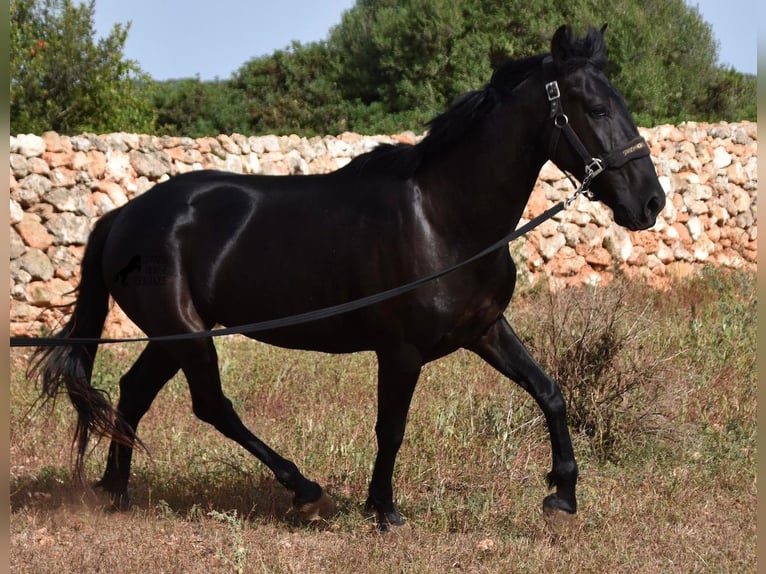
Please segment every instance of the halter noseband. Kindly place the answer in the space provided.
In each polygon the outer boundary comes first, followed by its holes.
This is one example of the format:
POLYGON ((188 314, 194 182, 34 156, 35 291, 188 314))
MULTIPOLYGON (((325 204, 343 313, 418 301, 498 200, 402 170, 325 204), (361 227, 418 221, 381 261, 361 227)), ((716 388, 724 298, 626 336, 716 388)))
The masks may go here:
MULTIPOLYGON (((581 184, 574 195, 567 201, 567 205, 571 204, 575 197, 581 193, 593 200, 593 194, 589 189, 592 180, 606 169, 611 168, 619 168, 631 160, 650 155, 649 147, 644 138, 639 135, 625 144, 620 148, 605 152, 599 156, 594 156, 588 152, 586 148, 571 126, 568 118, 563 110, 558 82, 552 79, 544 84, 550 107, 549 117, 553 120, 554 128, 549 146, 549 158, 553 158, 562 131, 566 138, 583 161, 585 166, 584 173, 581 184)), ((548 56, 543 61, 544 74, 547 78, 554 78, 554 68, 552 57, 548 56)))

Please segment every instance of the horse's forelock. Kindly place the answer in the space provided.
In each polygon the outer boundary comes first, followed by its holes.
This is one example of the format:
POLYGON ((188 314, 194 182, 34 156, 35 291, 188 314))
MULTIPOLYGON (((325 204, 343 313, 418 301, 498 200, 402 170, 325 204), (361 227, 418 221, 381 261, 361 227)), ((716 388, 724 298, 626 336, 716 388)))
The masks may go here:
POLYGON ((589 25, 586 35, 582 37, 576 37, 570 27, 566 26, 561 28, 554 37, 552 52, 558 66, 567 70, 579 68, 586 64, 590 64, 602 70, 607 64, 607 54, 604 33, 605 27, 599 30, 589 25))

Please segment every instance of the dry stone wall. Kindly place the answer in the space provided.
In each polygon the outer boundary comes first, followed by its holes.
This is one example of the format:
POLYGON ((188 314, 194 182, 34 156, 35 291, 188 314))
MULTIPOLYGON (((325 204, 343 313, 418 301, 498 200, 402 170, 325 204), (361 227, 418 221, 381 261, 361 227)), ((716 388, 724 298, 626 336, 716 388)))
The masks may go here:
MULTIPOLYGON (((421 137, 411 133, 373 137, 347 133, 334 137, 260 136, 226 135, 198 139, 127 134, 63 136, 51 132, 41 135, 19 135, 10 139, 10 305, 12 334, 35 334, 54 327, 64 316, 55 306, 73 300, 68 294, 78 283, 79 263, 90 230, 98 217, 175 174, 207 168, 254 174, 299 174, 324 173, 343 167, 355 156, 383 142, 416 143, 421 137)), ((617 267, 630 276, 642 277, 652 286, 663 287, 673 275, 688 275, 707 263, 732 268, 755 267, 757 259, 757 123, 665 125, 641 130, 650 147, 668 202, 654 229, 634 233, 614 225, 609 208, 581 197, 572 206, 510 246, 519 264, 522 281, 532 284, 547 276, 551 288, 608 281, 617 267)), ((550 163, 543 168, 523 217, 530 220, 572 192, 570 182, 550 163)), ((137 332, 134 326, 117 310, 112 313, 107 330, 112 336, 137 332)))

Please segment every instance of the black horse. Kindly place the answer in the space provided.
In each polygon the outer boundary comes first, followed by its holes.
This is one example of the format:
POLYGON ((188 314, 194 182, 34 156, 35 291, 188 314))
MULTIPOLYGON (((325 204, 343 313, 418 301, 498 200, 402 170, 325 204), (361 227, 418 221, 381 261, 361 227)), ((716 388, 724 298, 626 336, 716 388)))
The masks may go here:
MULTIPOLYGON (((278 177, 203 171, 176 176, 102 217, 93 230, 82 261, 81 283, 73 314, 58 336, 68 338, 100 336, 110 296, 148 336, 188 333, 294 315, 350 301, 401 285, 462 262, 503 237, 518 224, 541 167, 548 158, 580 179, 593 177, 592 196, 610 207, 617 223, 635 231, 651 227, 666 201, 652 162, 624 101, 603 73, 606 60, 603 28, 577 38, 564 26, 552 38, 551 54, 510 61, 498 68, 485 88, 466 94, 430 123, 429 134, 417 145, 382 145, 332 174, 278 177), (163 281, 118 281, 119 271, 136 258, 164 262, 163 281)), ((254 338, 279 346, 336 353, 375 350, 378 362, 377 454, 366 500, 381 529, 403 523, 393 499, 392 480, 395 459, 403 440, 408 410, 422 366, 462 347, 471 350, 526 390, 537 401, 547 421, 552 448, 551 493, 542 502, 546 512, 576 513, 575 487, 578 473, 560 390, 529 354, 503 316, 514 290, 516 269, 505 246, 457 270, 401 296, 331 318, 250 334, 254 338)), ((277 480, 294 494, 294 504, 308 515, 324 512, 329 501, 323 490, 246 428, 222 392, 214 343, 210 337, 189 340, 150 342, 121 381, 117 410, 90 382, 97 344, 78 344, 38 351, 29 374, 41 377, 43 392, 52 397, 63 382, 78 413, 76 470, 80 475, 90 433, 112 437, 106 469, 100 483, 118 509, 128 506, 127 486, 138 424, 160 389, 180 368, 188 381, 195 415, 247 449, 274 472, 277 480)))

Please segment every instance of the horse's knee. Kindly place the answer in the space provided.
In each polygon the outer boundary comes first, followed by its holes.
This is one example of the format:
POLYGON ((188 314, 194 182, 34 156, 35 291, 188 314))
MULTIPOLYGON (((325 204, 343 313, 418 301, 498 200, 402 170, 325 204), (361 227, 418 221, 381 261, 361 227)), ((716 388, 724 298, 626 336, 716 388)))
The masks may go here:
POLYGON ((548 417, 559 418, 566 418, 566 404, 559 387, 556 385, 552 391, 552 392, 541 398, 540 404, 548 417))
POLYGON ((220 432, 229 437, 232 430, 236 428, 239 419, 233 408, 232 403, 226 397, 222 397, 218 400, 204 399, 193 397, 192 404, 192 410, 195 416, 204 422, 212 425, 220 432))
POLYGON ((405 433, 405 429, 403 425, 395 425, 383 423, 377 423, 375 429, 378 440, 379 447, 397 450, 400 448, 403 442, 405 433))

